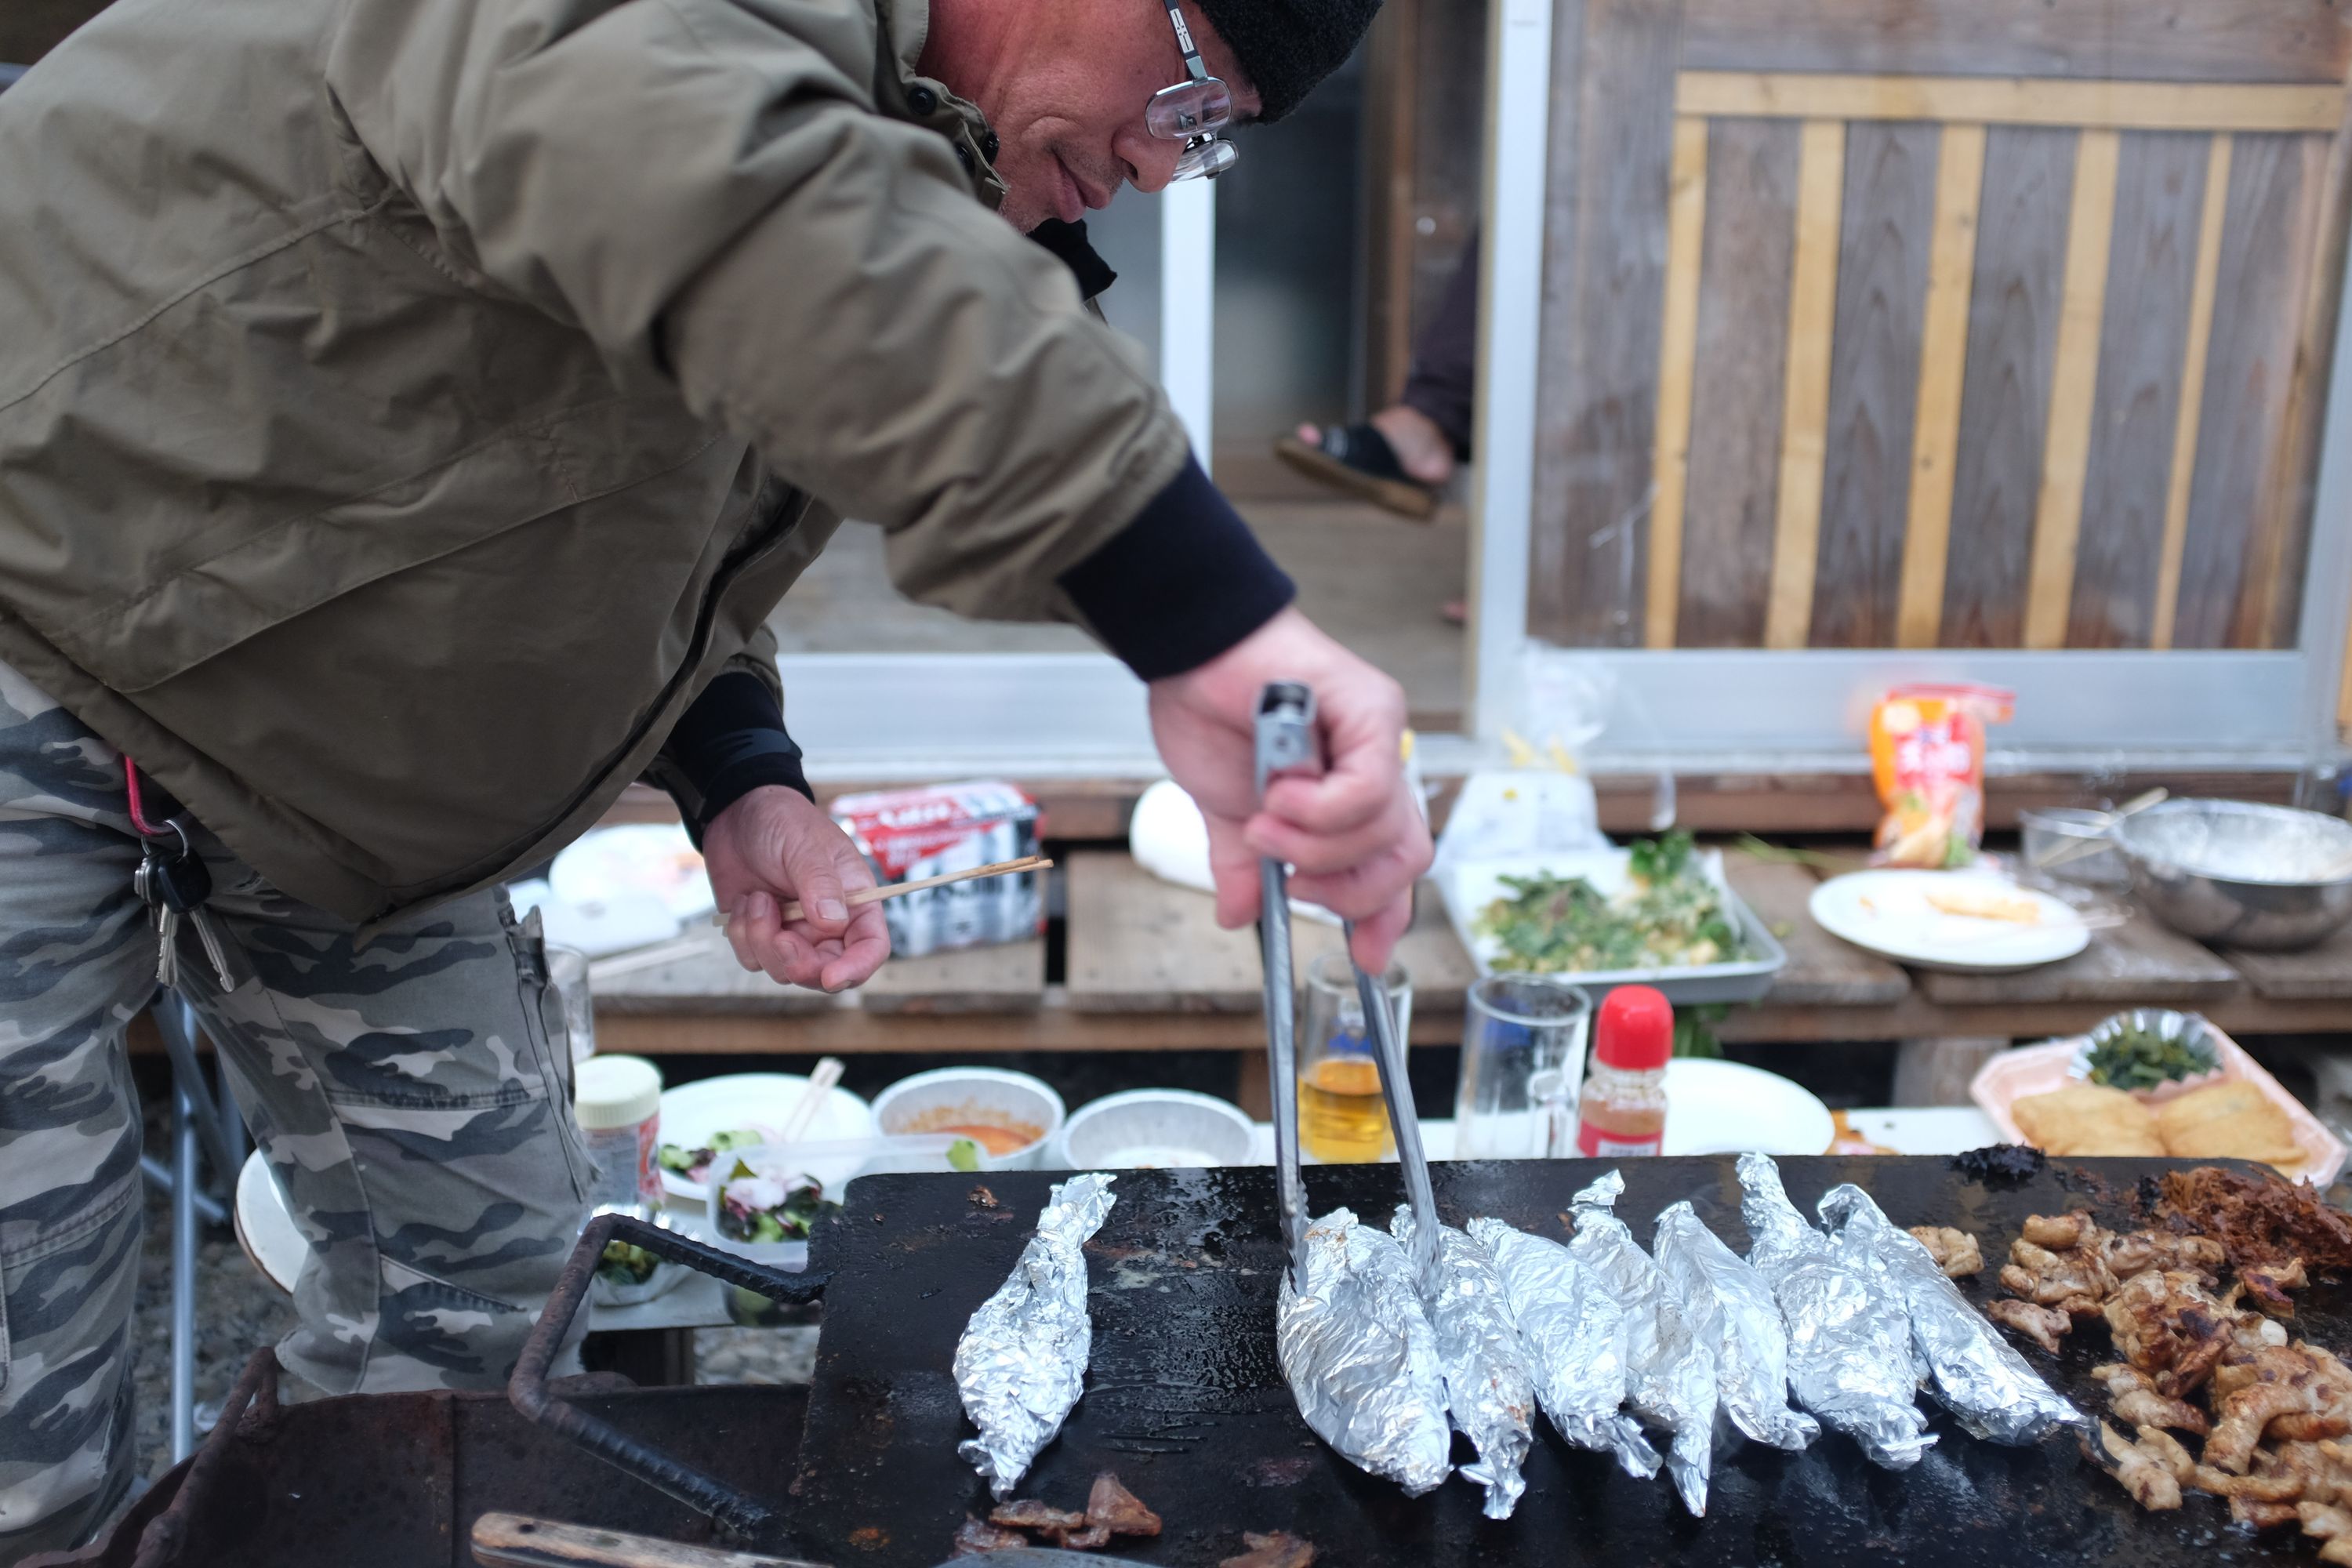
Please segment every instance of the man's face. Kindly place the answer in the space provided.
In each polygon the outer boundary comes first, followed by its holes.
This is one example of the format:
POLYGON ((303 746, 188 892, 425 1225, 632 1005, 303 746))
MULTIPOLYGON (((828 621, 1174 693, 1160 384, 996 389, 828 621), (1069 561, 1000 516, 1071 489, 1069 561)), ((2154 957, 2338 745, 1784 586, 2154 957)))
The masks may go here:
MULTIPOLYGON (((955 58, 940 60, 938 75, 955 91, 978 105, 1001 141, 995 168, 1009 187, 1002 215, 1024 232, 1050 217, 1074 221, 1108 205, 1122 183, 1153 193, 1170 183, 1183 144, 1153 137, 1145 125, 1145 109, 1153 93, 1187 77, 1175 33, 1160 0, 1034 0, 1020 11, 990 67, 964 71, 982 79, 961 79, 955 58)), ((1229 48, 1195 6, 1185 6, 1186 20, 1207 69, 1229 84, 1236 120, 1253 119, 1262 105, 1229 48)))

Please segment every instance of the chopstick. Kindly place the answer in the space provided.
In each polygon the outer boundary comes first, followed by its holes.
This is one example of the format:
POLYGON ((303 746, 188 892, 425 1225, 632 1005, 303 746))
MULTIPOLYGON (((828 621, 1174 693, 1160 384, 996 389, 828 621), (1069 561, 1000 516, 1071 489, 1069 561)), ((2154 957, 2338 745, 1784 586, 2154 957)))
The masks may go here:
POLYGON ((778 1145, 791 1145, 799 1140, 828 1095, 843 1076, 845 1065, 837 1057, 827 1057, 821 1059, 813 1071, 802 1096, 778 1132, 778 1145))
MULTIPOLYGON (((1052 868, 1055 861, 1044 856, 1032 856, 901 883, 855 890, 845 895, 845 903, 854 908, 898 897, 916 891, 968 880, 1052 868)), ((781 918, 786 922, 803 920, 807 913, 802 902, 796 900, 783 906, 781 918)), ((723 928, 730 923, 730 912, 720 910, 711 915, 711 924, 723 928)))

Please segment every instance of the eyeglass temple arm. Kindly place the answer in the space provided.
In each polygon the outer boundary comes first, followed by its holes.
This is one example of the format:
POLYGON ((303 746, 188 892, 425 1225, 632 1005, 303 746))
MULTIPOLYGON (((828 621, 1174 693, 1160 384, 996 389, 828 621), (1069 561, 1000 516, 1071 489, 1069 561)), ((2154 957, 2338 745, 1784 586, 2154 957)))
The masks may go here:
POLYGON ((1211 79, 1181 11, 1181 0, 1164 0, 1166 11, 1175 30, 1183 60, 1191 79, 1197 82, 1211 79))

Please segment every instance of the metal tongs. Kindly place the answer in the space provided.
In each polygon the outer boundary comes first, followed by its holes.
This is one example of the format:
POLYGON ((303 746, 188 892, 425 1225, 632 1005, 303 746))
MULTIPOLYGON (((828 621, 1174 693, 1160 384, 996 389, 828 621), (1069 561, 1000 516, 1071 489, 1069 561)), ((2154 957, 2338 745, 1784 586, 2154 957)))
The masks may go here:
MULTIPOLYGON (((1305 1291, 1304 1247, 1307 1219, 1299 1153, 1295 990, 1286 865, 1276 857, 1261 858, 1262 910, 1259 922, 1268 1037, 1278 1201, 1295 1288, 1305 1291)), ((1350 947, 1351 963, 1414 1220, 1411 1251, 1417 1276, 1433 1268, 1439 1231, 1433 1194, 1407 1072, 1406 1045, 1398 1033, 1382 977, 1368 973, 1352 959, 1353 921, 1342 925, 1350 947)), ((1255 788, 1261 805, 1270 783, 1284 776, 1319 777, 1324 764, 1316 732, 1313 692, 1300 682, 1275 681, 1262 689, 1255 719, 1255 788)))

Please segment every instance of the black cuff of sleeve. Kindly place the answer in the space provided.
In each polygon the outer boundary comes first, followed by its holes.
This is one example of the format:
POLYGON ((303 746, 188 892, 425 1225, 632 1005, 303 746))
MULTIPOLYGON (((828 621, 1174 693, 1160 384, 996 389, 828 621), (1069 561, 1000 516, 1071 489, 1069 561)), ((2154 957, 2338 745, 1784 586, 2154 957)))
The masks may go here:
POLYGON ((664 751, 699 797, 694 827, 697 834, 727 807, 754 789, 771 784, 791 788, 814 801, 814 793, 804 775, 801 750, 785 731, 781 708, 770 689, 751 673, 731 669, 715 679, 678 721, 664 751))
POLYGON ((1186 672, 1217 657, 1264 625, 1295 598, 1295 584, 1264 551, 1247 526, 1192 458, 1182 470, 1116 536, 1058 579, 1100 639, 1141 679, 1149 680, 1186 672))

